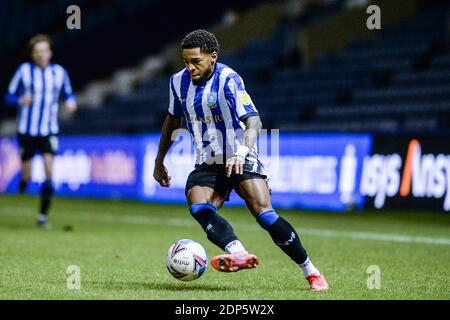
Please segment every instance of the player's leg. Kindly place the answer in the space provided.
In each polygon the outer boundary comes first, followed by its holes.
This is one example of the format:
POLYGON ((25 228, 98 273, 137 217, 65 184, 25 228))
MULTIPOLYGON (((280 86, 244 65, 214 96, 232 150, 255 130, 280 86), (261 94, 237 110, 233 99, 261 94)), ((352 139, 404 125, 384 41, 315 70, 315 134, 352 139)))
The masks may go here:
POLYGON ((32 162, 31 159, 24 159, 26 160, 22 160, 21 181, 20 179, 19 189, 19 193, 23 194, 24 193, 25 193, 27 186, 31 178, 31 166, 32 162))
POLYGON ((240 250, 245 251, 237 236, 236 236, 232 227, 228 221, 218 214, 218 209, 222 206, 225 199, 219 192, 210 187, 195 185, 187 190, 186 194, 191 214, 201 226, 210 241, 225 251, 233 251, 240 250))
POLYGON ((26 136, 22 135, 18 135, 18 140, 21 160, 22 164, 21 173, 21 179, 19 185, 19 193, 21 194, 25 193, 26 189, 31 178, 32 159, 34 155, 36 150, 31 137, 26 136))
POLYGON ((43 156, 44 164, 44 168, 46 179, 42 185, 41 189, 41 193, 40 210, 38 217, 38 225, 46 227, 48 226, 48 215, 50 207, 52 202, 54 190, 53 191, 52 176, 54 155, 56 154, 58 146, 58 138, 55 136, 46 137, 38 138, 37 145, 38 149, 43 156))
MULTIPOLYGON (((230 190, 227 185, 223 169, 207 166, 201 166, 192 172, 189 176, 186 185, 186 195, 192 216, 197 220, 205 232, 209 240, 223 250, 236 259, 229 260, 227 255, 227 260, 222 260, 218 256, 211 259, 211 263, 216 270, 231 272, 249 268, 248 259, 249 255, 253 259, 257 259, 252 255, 248 254, 244 247, 234 232, 233 228, 228 221, 218 214, 218 210, 228 198, 230 190)), ((253 267, 254 263, 250 266, 253 267)))
POLYGON ((46 179, 41 188, 41 195, 40 210, 38 219, 38 223, 42 224, 46 224, 48 220, 48 216, 49 210, 52 200, 53 195, 52 176, 52 170, 54 155, 49 153, 43 154, 44 163, 44 167, 46 179))
MULTIPOLYGON (((237 192, 245 201, 248 208, 257 221, 264 229, 268 231, 275 244, 287 254, 302 269, 305 276, 310 283, 311 289, 316 290, 321 290, 328 289, 328 285, 324 278, 312 263, 295 230, 290 223, 276 213, 271 204, 270 197, 270 192, 267 183, 264 179, 257 177, 247 179, 240 181, 237 187, 237 192)), ((245 173, 247 176, 251 173, 245 173)))
POLYGON ((248 208, 257 221, 264 229, 268 231, 274 242, 293 260, 298 264, 304 263, 307 259, 307 254, 299 239, 295 230, 285 219, 277 215, 271 204, 270 197, 270 193, 266 181, 261 178, 256 178, 254 179, 248 179, 240 182, 237 189, 238 194, 244 199, 248 208))

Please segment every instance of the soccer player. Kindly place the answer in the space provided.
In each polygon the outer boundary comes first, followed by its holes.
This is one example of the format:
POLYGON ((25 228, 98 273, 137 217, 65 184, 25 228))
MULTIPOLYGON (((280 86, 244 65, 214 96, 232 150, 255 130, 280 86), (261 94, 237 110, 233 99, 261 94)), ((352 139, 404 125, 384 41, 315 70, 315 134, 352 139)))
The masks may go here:
POLYGON ((171 178, 163 163, 165 156, 173 142, 172 133, 180 127, 182 117, 186 118, 187 126, 194 139, 196 150, 196 166, 187 179, 185 192, 192 216, 196 219, 206 233, 208 239, 227 253, 211 258, 211 264, 217 271, 232 272, 256 267, 259 263, 258 257, 248 252, 235 234, 231 225, 217 211, 229 197, 230 191, 235 190, 244 201, 250 211, 262 228, 266 229, 273 240, 302 270, 312 290, 316 291, 329 289, 324 277, 310 260, 294 228, 282 217, 278 215, 271 205, 269 188, 263 166, 258 159, 256 147, 257 136, 262 126, 258 112, 245 89, 243 80, 236 72, 227 66, 218 62, 219 45, 215 36, 206 30, 197 30, 186 35, 181 44, 183 58, 186 68, 171 76, 169 90, 170 98, 168 112, 164 122, 157 157, 155 161, 154 177, 162 187, 169 187, 171 178))
POLYGON ((17 126, 17 133, 22 163, 21 179, 19 189, 19 193, 24 193, 31 176, 31 161, 34 155, 39 152, 43 155, 46 179, 42 186, 41 193, 40 209, 37 220, 38 226, 48 228, 48 213, 53 194, 52 177, 52 170, 53 160, 58 148, 58 140, 57 136, 59 131, 58 120, 59 97, 62 91, 65 107, 71 115, 77 108, 75 96, 72 90, 67 71, 60 65, 51 63, 53 53, 52 48, 52 42, 49 36, 43 34, 39 34, 29 40, 28 47, 32 62, 25 62, 19 66, 10 83, 5 99, 7 104, 18 107, 17 126))

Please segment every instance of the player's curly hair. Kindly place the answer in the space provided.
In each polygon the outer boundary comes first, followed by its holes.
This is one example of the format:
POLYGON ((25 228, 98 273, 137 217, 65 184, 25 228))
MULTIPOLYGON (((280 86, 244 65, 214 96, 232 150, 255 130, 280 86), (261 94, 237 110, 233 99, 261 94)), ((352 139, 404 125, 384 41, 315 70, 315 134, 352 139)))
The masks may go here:
POLYGON ((204 53, 211 53, 215 51, 218 53, 220 48, 218 41, 214 34, 202 29, 200 29, 191 32, 185 36, 181 43, 182 49, 200 48, 200 51, 204 53))

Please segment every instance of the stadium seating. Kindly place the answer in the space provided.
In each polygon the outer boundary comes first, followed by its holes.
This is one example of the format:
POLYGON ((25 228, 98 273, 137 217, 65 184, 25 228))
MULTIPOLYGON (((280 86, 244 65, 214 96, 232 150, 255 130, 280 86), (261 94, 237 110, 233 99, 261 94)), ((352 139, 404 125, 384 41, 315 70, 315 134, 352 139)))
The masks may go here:
MULTIPOLYGON (((362 132, 437 131, 448 130, 450 115, 450 57, 448 39, 449 6, 444 2, 438 2, 423 7, 414 19, 386 27, 373 38, 354 41, 343 51, 323 55, 317 58, 311 67, 294 66, 284 63, 282 54, 288 50, 288 38, 297 29, 281 24, 270 38, 253 40, 240 50, 222 53, 221 60, 240 73, 253 100, 260 111, 265 127, 278 128, 286 131, 309 132, 313 131, 362 132)), ((85 125, 83 129, 77 124, 65 126, 66 133, 79 133, 83 131, 118 133, 138 133, 159 131, 166 112, 168 100, 168 79, 170 75, 166 74, 144 83, 131 94, 112 96, 100 111, 85 111, 82 116, 85 122, 97 123, 96 118, 102 117, 102 125, 85 125)))

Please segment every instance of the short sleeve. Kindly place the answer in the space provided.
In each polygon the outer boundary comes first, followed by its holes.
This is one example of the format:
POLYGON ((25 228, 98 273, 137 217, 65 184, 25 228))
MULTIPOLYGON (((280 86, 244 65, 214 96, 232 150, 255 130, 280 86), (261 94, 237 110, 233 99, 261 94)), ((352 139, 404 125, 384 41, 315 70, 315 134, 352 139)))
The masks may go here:
POLYGON ((237 114, 238 118, 242 121, 251 116, 258 115, 258 112, 251 98, 245 89, 244 83, 242 79, 239 75, 235 74, 228 79, 225 84, 225 96, 228 102, 229 107, 237 114))
POLYGON ((172 115, 177 117, 181 117, 183 115, 181 102, 180 99, 177 94, 174 85, 174 76, 172 76, 170 80, 169 87, 169 103, 168 112, 172 115))

